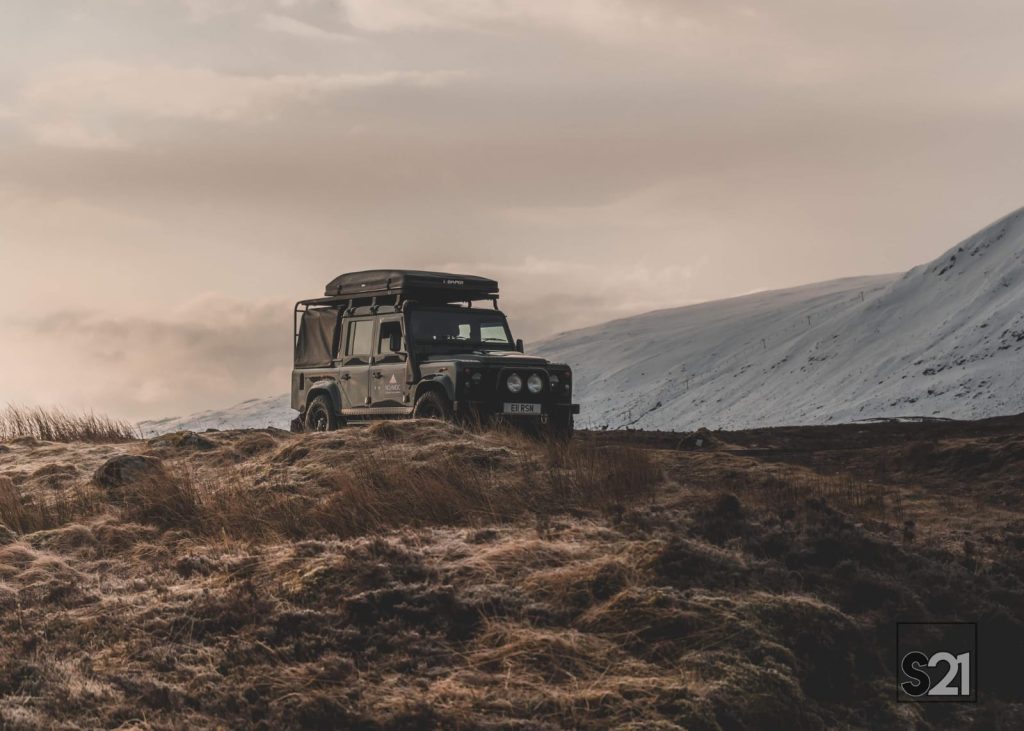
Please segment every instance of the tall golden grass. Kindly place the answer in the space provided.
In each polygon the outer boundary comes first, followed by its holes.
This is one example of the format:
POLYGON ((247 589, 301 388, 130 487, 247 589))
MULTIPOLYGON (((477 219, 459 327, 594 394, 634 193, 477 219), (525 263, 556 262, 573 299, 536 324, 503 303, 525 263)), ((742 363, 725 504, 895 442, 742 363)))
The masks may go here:
POLYGON ((141 438, 137 428, 131 423, 92 413, 75 414, 58 408, 24 407, 8 404, 0 413, 0 442, 23 437, 32 437, 41 440, 59 442, 81 442, 104 443, 129 441, 141 438))
POLYGON ((398 453, 381 449, 365 453, 322 476, 327 495, 315 496, 292 490, 286 485, 254 485, 239 473, 227 471, 217 479, 200 479, 184 465, 161 470, 107 492, 93 486, 81 486, 78 492, 44 497, 21 491, 12 482, 0 480, 0 522, 21 533, 53 528, 109 508, 119 511, 125 519, 214 538, 223 536, 246 541, 297 539, 325 535, 349 538, 401 527, 450 526, 480 526, 526 519, 544 519, 562 513, 619 514, 625 506, 650 501, 663 474, 648 451, 622 447, 603 447, 563 441, 544 445, 535 444, 536 454, 498 468, 486 467, 456 453, 425 463, 410 463, 398 453))
POLYGON ((0 528, 5 527, 18 533, 27 534, 59 527, 85 516, 99 512, 104 506, 102 497, 95 492, 83 488, 47 495, 24 493, 10 478, 0 476, 0 528))
POLYGON ((564 442, 548 448, 541 458, 510 471, 487 469, 453 454, 425 464, 410 464, 395 453, 382 450, 357 456, 350 464, 326 475, 330 493, 317 499, 287 490, 255 488, 236 474, 216 484, 198 482, 193 475, 181 472, 131 485, 127 498, 129 514, 135 519, 213 536, 223 535, 245 540, 290 538, 297 539, 326 534, 343 538, 366 535, 400 527, 449 526, 479 526, 570 512, 618 513, 625 506, 651 500, 663 474, 647 451, 620 447, 596 447, 564 442))

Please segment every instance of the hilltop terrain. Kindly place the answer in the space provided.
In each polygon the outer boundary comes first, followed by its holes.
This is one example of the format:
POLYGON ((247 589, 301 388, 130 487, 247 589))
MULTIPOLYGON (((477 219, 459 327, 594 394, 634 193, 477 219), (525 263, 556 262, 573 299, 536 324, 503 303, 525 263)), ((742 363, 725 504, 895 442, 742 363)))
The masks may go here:
POLYGON ((1016 662, 1024 653, 1024 484, 1024 418, 962 424, 882 424, 734 432, 581 434, 570 446, 534 442, 507 432, 474 433, 436 422, 387 423, 323 434, 293 435, 275 429, 185 433, 117 443, 57 443, 24 436, 0 445, 0 726, 15 729, 118 727, 168 728, 524 728, 853 729, 1019 728, 1024 719, 1016 662), (981 633, 980 705, 895 704, 894 621, 978 620, 981 633))

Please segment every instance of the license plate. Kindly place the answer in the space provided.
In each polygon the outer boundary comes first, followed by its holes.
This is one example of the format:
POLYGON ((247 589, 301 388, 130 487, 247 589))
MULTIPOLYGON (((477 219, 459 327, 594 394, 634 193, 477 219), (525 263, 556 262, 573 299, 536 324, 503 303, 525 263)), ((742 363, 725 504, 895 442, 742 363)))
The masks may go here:
POLYGON ((504 403, 504 413, 514 415, 542 415, 542 408, 541 404, 531 403, 504 403))

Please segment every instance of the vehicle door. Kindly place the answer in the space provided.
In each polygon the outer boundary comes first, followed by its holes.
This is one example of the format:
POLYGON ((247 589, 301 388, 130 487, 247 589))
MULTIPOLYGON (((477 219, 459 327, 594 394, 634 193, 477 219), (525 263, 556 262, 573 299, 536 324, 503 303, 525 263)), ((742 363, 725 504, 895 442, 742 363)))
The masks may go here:
POLYGON ((340 361, 340 373, 339 380, 342 392, 344 409, 365 410, 369 403, 369 372, 373 349, 374 316, 347 318, 344 324, 344 335, 340 361))
POLYGON ((403 329, 403 319, 401 315, 381 316, 378 322, 373 359, 370 369, 371 408, 389 409, 394 408, 407 408, 409 389, 406 362, 408 357, 405 346, 405 339, 403 329))

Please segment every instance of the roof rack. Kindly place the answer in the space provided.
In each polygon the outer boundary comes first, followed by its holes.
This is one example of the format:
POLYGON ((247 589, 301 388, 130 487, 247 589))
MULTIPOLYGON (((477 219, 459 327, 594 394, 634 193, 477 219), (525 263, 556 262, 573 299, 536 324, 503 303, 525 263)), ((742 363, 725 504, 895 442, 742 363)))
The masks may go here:
POLYGON ((325 289, 325 296, 303 300, 296 303, 294 310, 294 339, 298 345, 300 316, 311 309, 336 309, 342 314, 353 312, 356 307, 370 306, 374 312, 377 307, 394 307, 396 311, 404 311, 406 304, 443 305, 465 303, 471 307, 474 301, 491 300, 494 310, 498 308, 498 285, 496 281, 479 276, 408 270, 369 270, 341 275, 330 282, 325 289))

